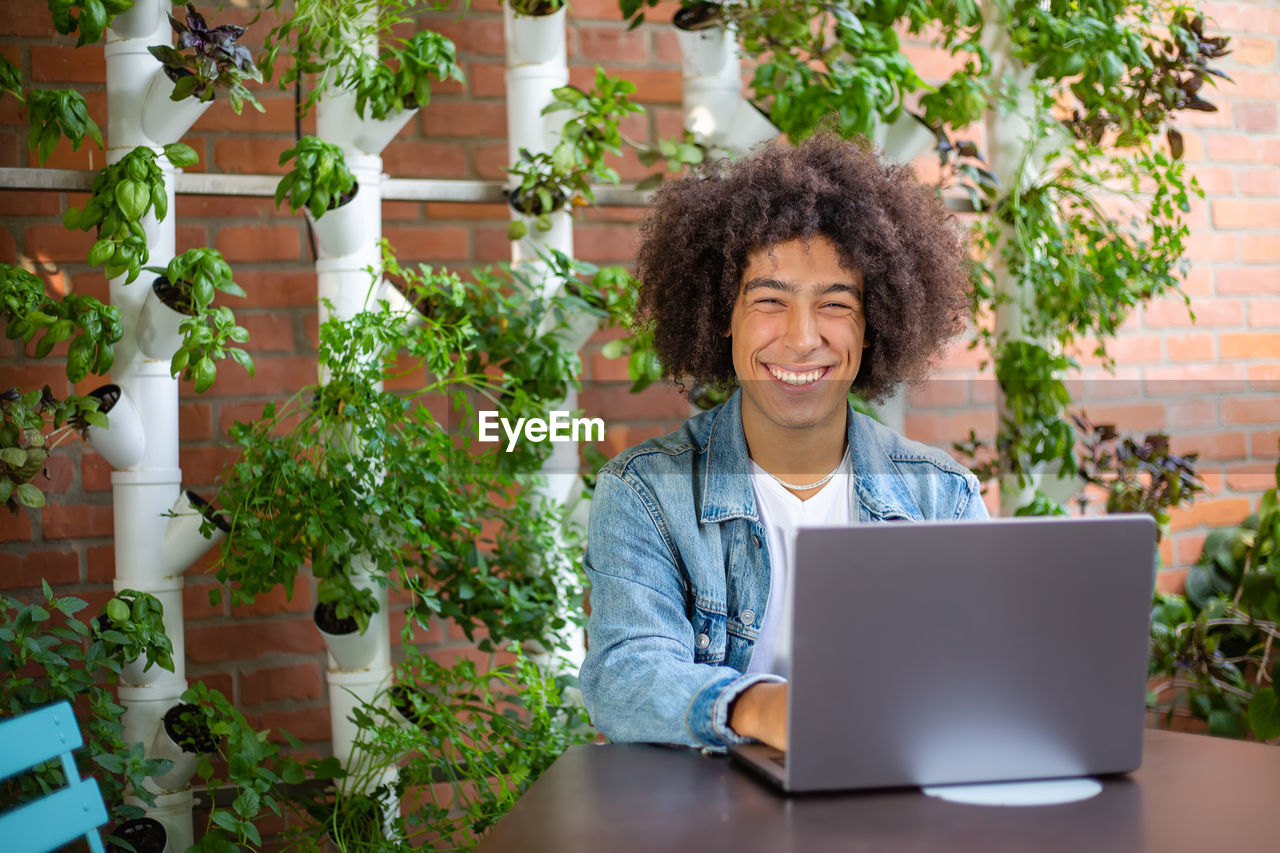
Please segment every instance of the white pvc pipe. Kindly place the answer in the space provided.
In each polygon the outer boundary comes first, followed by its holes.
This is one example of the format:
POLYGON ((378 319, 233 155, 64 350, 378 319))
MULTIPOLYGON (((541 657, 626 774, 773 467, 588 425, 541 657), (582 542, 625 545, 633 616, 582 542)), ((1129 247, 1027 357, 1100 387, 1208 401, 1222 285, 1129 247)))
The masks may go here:
MULTIPOLYGON (((379 153, 385 141, 370 141, 369 135, 380 128, 356 115, 354 99, 349 92, 327 92, 316 105, 317 136, 343 148, 345 160, 361 186, 353 202, 364 228, 360 241, 322 248, 316 264, 321 324, 332 317, 348 319, 373 304, 380 291, 381 254, 377 245, 382 235, 381 202, 382 161, 379 153), (378 151, 362 150, 357 143, 358 138, 367 147, 378 147, 378 151)), ((330 654, 326 675, 329 691, 333 754, 346 767, 352 766, 356 732, 349 718, 354 708, 361 703, 372 704, 389 685, 392 677, 387 593, 386 588, 370 579, 368 566, 358 563, 348 568, 357 584, 371 590, 379 604, 378 612, 371 616, 365 634, 377 644, 370 664, 354 672, 342 670, 330 654)), ((377 52, 376 40, 368 39, 357 48, 367 53, 377 52)), ((332 211, 317 223, 317 235, 328 219, 332 211)), ((369 16, 376 14, 376 8, 370 8, 369 16)))
MULTIPOLYGON (((110 302, 120 310, 125 334, 117 346, 112 375, 137 408, 146 432, 144 455, 133 469, 112 473, 116 567, 115 590, 132 589, 155 595, 163 605, 165 630, 173 646, 174 673, 153 666, 147 673, 132 667, 127 678, 144 684, 120 684, 117 694, 124 708, 125 743, 150 744, 163 714, 186 689, 181 575, 166 570, 162 558, 165 518, 180 489, 177 379, 170 377, 167 363, 147 359, 136 346, 136 321, 151 281, 145 274, 128 285, 121 276, 109 282, 110 302)), ((135 147, 165 142, 148 138, 142 126, 147 90, 162 73, 160 63, 147 51, 148 45, 172 43, 172 33, 165 14, 170 4, 149 0, 140 0, 130 11, 116 17, 104 49, 107 79, 109 163, 115 163, 135 147)), ((144 220, 150 265, 164 266, 175 252, 174 202, 175 169, 162 155, 156 160, 164 175, 169 215, 160 223, 150 213, 144 220)), ((190 789, 161 796, 148 814, 165 825, 171 850, 186 850, 194 841, 191 813, 192 798, 190 789)))

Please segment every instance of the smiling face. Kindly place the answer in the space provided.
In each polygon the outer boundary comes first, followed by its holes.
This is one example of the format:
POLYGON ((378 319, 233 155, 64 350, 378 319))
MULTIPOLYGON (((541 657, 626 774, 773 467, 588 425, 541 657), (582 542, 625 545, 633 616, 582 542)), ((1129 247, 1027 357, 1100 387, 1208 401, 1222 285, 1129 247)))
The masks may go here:
POLYGON ((822 235, 806 240, 791 240, 749 254, 729 327, 734 368, 743 388, 743 423, 750 446, 754 438, 780 442, 801 437, 793 431, 814 431, 844 438, 846 396, 858 372, 865 343, 866 319, 863 307, 863 280, 860 273, 843 266, 832 242, 822 235))

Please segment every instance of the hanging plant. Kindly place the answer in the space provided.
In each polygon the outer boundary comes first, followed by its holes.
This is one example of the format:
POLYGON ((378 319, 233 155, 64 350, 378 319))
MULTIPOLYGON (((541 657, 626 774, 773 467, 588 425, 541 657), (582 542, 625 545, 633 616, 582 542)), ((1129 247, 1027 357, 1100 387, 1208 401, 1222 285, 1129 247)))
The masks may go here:
POLYGON ((60 139, 64 136, 71 142, 73 152, 78 149, 86 135, 101 148, 104 144, 100 129, 89 116, 83 96, 74 90, 48 90, 38 89, 27 92, 26 105, 30 127, 28 137, 29 149, 37 151, 38 161, 42 166, 52 153, 60 139))
MULTIPOLYGON (((236 324, 232 310, 225 306, 211 308, 216 291, 244 298, 245 291, 233 281, 230 268, 217 250, 207 248, 191 249, 176 257, 165 267, 147 267, 159 275, 148 298, 153 296, 173 312, 183 315, 177 329, 182 338, 170 360, 171 375, 182 374, 182 380, 193 382, 195 393, 202 393, 212 386, 217 374, 217 362, 226 357, 232 358, 253 376, 254 370, 252 359, 245 350, 229 344, 248 341, 248 331, 236 324)), ((144 349, 150 348, 143 340, 144 349)))
POLYGON ((77 47, 95 43, 101 39, 114 17, 130 10, 134 5, 135 0, 47 0, 55 30, 60 34, 69 35, 78 30, 80 34, 76 43, 77 47))
POLYGON ((292 213, 305 207, 314 219, 319 219, 328 211, 344 205, 353 199, 358 188, 356 179, 346 165, 344 155, 340 147, 313 136, 303 136, 294 146, 280 154, 279 166, 294 160, 294 166, 281 179, 274 194, 277 208, 287 197, 292 213))
POLYGON ((226 89, 232 109, 238 115, 246 101, 261 113, 264 108, 245 85, 245 81, 262 82, 262 75, 249 50, 236 42, 246 32, 246 28, 233 25, 222 25, 210 28, 204 18, 191 3, 187 3, 185 23, 168 14, 168 19, 178 39, 175 45, 152 45, 147 50, 162 63, 166 74, 175 84, 170 98, 176 102, 192 96, 203 103, 212 100, 217 89, 226 89))
MULTIPOLYGON (((89 199, 83 208, 69 208, 63 216, 64 227, 86 231, 96 227, 98 239, 90 249, 89 262, 92 266, 102 265, 108 279, 124 275, 126 283, 134 281, 149 257, 146 236, 142 221, 148 213, 154 213, 156 221, 162 221, 167 213, 167 198, 163 172, 156 162, 156 153, 150 148, 140 146, 127 153, 118 161, 101 170, 94 178, 89 199)), ((181 143, 171 143, 162 149, 173 166, 180 168, 194 164, 198 159, 194 150, 181 143)))

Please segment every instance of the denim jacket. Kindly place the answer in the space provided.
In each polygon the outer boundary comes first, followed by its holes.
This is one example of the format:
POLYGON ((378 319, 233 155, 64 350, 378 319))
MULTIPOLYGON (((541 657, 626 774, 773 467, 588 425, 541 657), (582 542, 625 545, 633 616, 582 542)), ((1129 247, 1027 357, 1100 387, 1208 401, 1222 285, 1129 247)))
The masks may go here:
MULTIPOLYGON (((674 743, 716 749, 745 741, 728 727, 730 703, 744 690, 757 682, 781 680, 769 674, 746 674, 770 591, 769 555, 753 494, 739 391, 727 403, 690 418, 679 430, 624 451, 600 469, 591 509, 585 567, 591 587, 587 655, 579 673, 582 695, 594 724, 612 740, 674 743)), ((847 430, 854 476, 849 477, 855 521, 986 518, 976 477, 943 452, 906 439, 850 408, 847 430)))

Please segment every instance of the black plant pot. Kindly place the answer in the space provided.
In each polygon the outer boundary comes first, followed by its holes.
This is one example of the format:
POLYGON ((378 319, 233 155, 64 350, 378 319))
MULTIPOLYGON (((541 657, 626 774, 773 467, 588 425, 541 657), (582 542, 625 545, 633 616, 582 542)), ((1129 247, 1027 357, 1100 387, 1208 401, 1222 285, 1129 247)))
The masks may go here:
POLYGON ((535 217, 552 213, 563 208, 568 199, 563 191, 557 190, 551 194, 552 205, 549 210, 545 209, 537 193, 533 193, 527 198, 522 188, 516 188, 508 192, 508 201, 510 206, 516 213, 535 217))
POLYGON ((217 743, 209 729, 201 712, 199 706, 187 703, 180 703, 170 708, 164 715, 163 724, 166 732, 172 741, 185 752, 199 755, 211 753, 217 749, 217 743))
POLYGON ((680 9, 673 15, 673 24, 676 28, 687 31, 695 31, 717 27, 721 24, 721 7, 719 3, 705 2, 698 2, 680 9))
POLYGON ((212 523, 224 533, 230 533, 231 529, 230 524, 221 513, 216 510, 212 504, 194 491, 188 490, 185 494, 188 502, 199 512, 202 517, 212 523))
MULTIPOLYGON (((120 825, 111 834, 132 845, 136 853, 166 853, 167 833, 163 825, 155 819, 143 817, 132 820, 120 825)), ((115 844, 106 844, 106 853, 127 853, 125 848, 115 844)))

